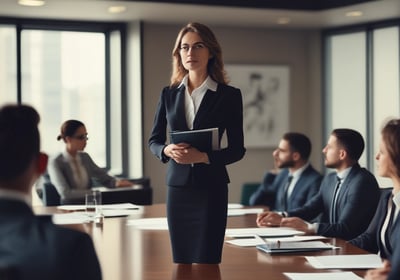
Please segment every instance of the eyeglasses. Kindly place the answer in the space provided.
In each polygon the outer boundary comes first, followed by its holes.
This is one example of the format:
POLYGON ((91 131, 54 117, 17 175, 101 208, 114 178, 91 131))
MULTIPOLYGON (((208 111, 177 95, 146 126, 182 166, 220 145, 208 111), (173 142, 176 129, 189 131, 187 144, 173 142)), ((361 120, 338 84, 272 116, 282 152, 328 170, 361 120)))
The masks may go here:
POLYGON ((73 136, 71 137, 75 139, 82 140, 83 141, 84 140, 88 140, 89 139, 87 135, 88 134, 81 134, 83 135, 73 136))
POLYGON ((204 43, 200 42, 199 42, 197 43, 196 43, 191 46, 187 44, 185 44, 181 45, 180 50, 182 52, 187 52, 191 49, 192 51, 196 51, 201 50, 206 48, 206 45, 204 43))

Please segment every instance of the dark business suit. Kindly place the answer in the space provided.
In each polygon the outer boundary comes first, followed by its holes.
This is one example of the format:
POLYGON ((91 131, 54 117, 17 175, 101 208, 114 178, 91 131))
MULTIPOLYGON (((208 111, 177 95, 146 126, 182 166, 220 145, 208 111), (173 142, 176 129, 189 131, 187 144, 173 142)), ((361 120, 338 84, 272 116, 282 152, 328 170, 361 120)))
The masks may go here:
MULTIPOLYGON (((389 259, 389 260, 391 264, 391 270, 388 276, 387 280, 397 280, 399 279, 400 271, 400 242, 396 242, 394 245, 393 252, 392 256, 389 259)), ((397 226, 392 235, 397 237, 400 236, 400 227, 398 226, 397 226)))
POLYGON ((375 254, 380 252, 381 257, 386 259, 391 258, 392 249, 399 238, 399 236, 394 234, 398 228, 397 233, 400 229, 400 223, 398 218, 394 221, 391 229, 390 234, 389 241, 391 246, 388 247, 389 255, 386 255, 385 251, 381 242, 380 241, 380 237, 381 229, 387 215, 387 211, 388 203, 392 193, 392 189, 386 189, 382 191, 381 197, 375 214, 375 215, 366 231, 356 238, 349 241, 352 244, 363 249, 375 254))
POLYGON ((35 216, 29 206, 22 201, 0 198, 0 262, 3 266, 12 267, 17 275, 16 279, 23 280, 39 279, 44 280, 77 280, 102 279, 101 270, 91 238, 85 233, 54 225, 51 221, 51 216, 35 216))
POLYGON ((352 239, 364 232, 367 228, 376 210, 380 195, 379 187, 375 177, 367 170, 356 164, 352 168, 342 185, 337 200, 337 222, 333 224, 330 223, 330 215, 333 195, 337 180, 336 177, 336 171, 325 176, 323 180, 318 194, 311 199, 307 204, 300 208, 288 212, 288 215, 298 217, 308 221, 314 219, 317 215, 322 214, 321 219, 321 223, 319 223, 317 234, 329 237, 338 237, 347 240, 352 239))
POLYGON ((186 122, 185 111, 185 86, 171 88, 167 87, 162 91, 156 111, 153 128, 149 140, 149 148, 163 163, 168 162, 166 181, 168 186, 167 213, 173 252, 175 262, 182 263, 220 263, 221 254, 226 224, 228 193, 227 185, 229 181, 226 165, 233 163, 241 159, 245 153, 243 134, 243 117, 242 98, 240 90, 223 84, 218 84, 216 92, 208 90, 204 96, 193 123, 193 129, 201 129, 219 127, 219 140, 226 131, 228 146, 218 151, 207 151, 209 164, 202 163, 196 164, 179 164, 163 155, 163 150, 167 142, 167 127, 170 131, 181 130, 189 130, 186 122))
POLYGON ((286 209, 283 203, 283 198, 285 194, 285 187, 289 173, 289 169, 287 168, 283 169, 280 173, 276 175, 269 172, 265 174, 263 182, 257 190, 250 198, 250 205, 266 205, 270 207, 270 210, 283 211, 292 210, 301 207, 315 195, 317 194, 319 189, 322 178, 321 174, 310 165, 301 173, 299 180, 296 183, 290 196, 286 209))

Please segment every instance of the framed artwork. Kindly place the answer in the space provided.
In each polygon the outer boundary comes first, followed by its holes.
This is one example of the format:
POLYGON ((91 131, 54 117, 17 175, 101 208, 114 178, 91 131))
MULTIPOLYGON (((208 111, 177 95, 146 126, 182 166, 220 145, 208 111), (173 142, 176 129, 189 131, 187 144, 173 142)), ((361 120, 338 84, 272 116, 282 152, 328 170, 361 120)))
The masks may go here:
POLYGON ((225 65, 228 77, 231 85, 240 89, 243 97, 244 131, 245 147, 252 148, 276 147, 284 133, 288 131, 289 127, 289 67, 282 65, 249 65, 241 64, 235 65, 225 65))

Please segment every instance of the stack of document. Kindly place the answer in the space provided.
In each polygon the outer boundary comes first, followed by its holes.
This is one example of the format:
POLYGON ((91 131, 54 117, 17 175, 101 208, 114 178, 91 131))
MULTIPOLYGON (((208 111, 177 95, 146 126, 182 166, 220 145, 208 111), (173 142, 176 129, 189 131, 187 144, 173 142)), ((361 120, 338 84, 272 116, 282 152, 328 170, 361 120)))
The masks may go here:
POLYGON ((328 243, 325 243, 321 241, 298 242, 280 242, 279 240, 276 242, 268 242, 264 244, 258 245, 257 244, 256 248, 264 252, 272 254, 277 253, 287 253, 306 252, 326 250, 337 248, 328 243))

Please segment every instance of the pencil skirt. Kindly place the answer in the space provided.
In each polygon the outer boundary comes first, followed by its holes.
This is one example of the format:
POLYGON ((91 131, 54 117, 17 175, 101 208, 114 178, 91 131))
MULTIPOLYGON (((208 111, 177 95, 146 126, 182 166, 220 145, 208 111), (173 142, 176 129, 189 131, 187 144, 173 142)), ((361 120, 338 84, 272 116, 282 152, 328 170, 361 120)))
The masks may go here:
POLYGON ((226 226, 227 218, 228 188, 226 184, 220 185, 207 186, 207 188, 179 187, 168 187, 167 200, 167 216, 174 263, 194 263, 217 264, 221 262, 221 258, 226 226))

